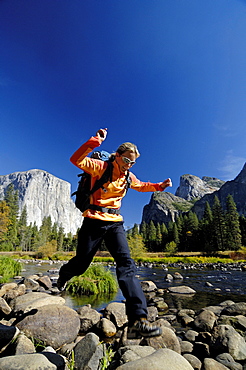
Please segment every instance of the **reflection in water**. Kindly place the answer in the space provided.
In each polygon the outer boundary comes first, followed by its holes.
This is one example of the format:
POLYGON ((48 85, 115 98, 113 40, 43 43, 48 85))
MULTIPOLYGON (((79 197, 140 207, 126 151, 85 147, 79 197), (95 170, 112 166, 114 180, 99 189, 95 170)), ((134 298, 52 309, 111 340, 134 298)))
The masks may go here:
POLYGON ((66 305, 71 308, 76 309, 84 305, 88 305, 89 304, 94 308, 101 309, 106 306, 109 302, 114 301, 116 301, 116 297, 117 293, 110 294, 104 295, 85 295, 79 296, 73 295, 68 292, 62 293, 62 297, 66 300, 66 305))

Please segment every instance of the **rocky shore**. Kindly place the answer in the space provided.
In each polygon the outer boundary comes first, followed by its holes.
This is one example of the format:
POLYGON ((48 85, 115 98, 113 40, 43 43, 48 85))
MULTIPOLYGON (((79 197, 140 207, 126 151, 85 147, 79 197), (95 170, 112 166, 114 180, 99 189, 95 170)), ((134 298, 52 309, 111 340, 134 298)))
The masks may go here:
MULTIPOLYGON (((39 274, 26 277, 16 277, 14 282, 3 284, 0 288, 0 370, 47 370, 51 369, 122 370, 166 370, 187 370, 191 369, 204 370, 222 369, 241 370, 246 369, 246 302, 237 303, 227 300, 215 306, 205 307, 198 311, 190 309, 179 309, 169 308, 163 297, 165 292, 157 287, 153 281, 141 281, 148 303, 148 320, 160 326, 163 332, 160 337, 134 340, 127 340, 127 321, 124 302, 113 302, 108 304, 102 312, 98 312, 89 305, 82 306, 76 310, 70 308, 65 305, 65 300, 59 293, 55 285, 59 270, 51 268, 46 274, 39 274)), ((170 286, 167 294, 174 295, 196 295, 195 291, 188 286, 183 284, 182 276, 167 273, 166 279, 180 280, 180 285, 170 286)))

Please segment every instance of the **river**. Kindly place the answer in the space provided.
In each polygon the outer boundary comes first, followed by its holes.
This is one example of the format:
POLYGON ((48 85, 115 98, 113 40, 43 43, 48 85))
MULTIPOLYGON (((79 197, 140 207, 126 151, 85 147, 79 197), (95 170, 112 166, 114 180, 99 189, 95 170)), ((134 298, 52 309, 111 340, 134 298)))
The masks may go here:
MULTIPOLYGON (((185 285, 194 289, 197 293, 191 296, 183 295, 175 295, 168 293, 164 293, 164 299, 170 308, 191 308, 197 310, 206 306, 218 304, 226 300, 231 300, 235 302, 246 301, 246 271, 242 271, 238 269, 225 270, 205 269, 198 269, 168 268, 168 272, 161 267, 149 267, 143 266, 137 268, 137 275, 140 281, 147 280, 151 280, 156 284, 157 288, 166 289, 171 286, 180 285, 185 285), (183 277, 183 280, 178 280, 168 283, 165 279, 167 273, 173 274, 178 271, 183 277)), ((116 294, 104 297, 92 296, 73 296, 68 292, 63 292, 62 295, 66 301, 66 305, 72 308, 76 309, 82 305, 89 304, 95 309, 99 311, 105 307, 108 303, 113 301, 120 302, 124 299, 120 290, 116 294)), ((40 263, 28 263, 24 265, 24 270, 21 275, 26 276, 37 273, 45 273, 49 270, 55 269, 54 272, 60 268, 61 263, 54 264, 40 263)), ((115 274, 115 268, 110 266, 110 270, 115 274)))

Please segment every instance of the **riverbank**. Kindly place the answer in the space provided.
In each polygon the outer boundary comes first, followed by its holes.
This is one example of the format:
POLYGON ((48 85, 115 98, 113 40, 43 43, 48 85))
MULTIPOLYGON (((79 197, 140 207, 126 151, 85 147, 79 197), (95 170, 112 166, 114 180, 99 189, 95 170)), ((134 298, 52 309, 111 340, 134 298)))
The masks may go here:
POLYGON ((142 269, 147 270, 152 279, 140 280, 148 302, 148 320, 162 327, 163 333, 160 337, 149 339, 127 340, 127 319, 125 315, 125 306, 123 302, 110 302, 101 310, 96 310, 87 305, 72 309, 66 305, 65 295, 59 295, 55 284, 58 274, 58 263, 50 262, 50 269, 46 262, 36 261, 33 268, 47 267, 47 272, 28 275, 15 279, 14 285, 4 284, 0 289, 2 321, 0 327, 0 350, 0 368, 8 370, 20 368, 33 370, 40 369, 73 369, 88 366, 92 369, 125 369, 163 369, 163 363, 168 364, 168 370, 201 369, 205 370, 232 369, 242 370, 246 363, 246 346, 244 334, 246 330, 246 303, 222 299, 217 305, 205 306, 198 310, 185 307, 185 302, 195 299, 197 292, 190 290, 188 277, 194 270, 192 265, 182 271, 184 275, 176 279, 174 265, 166 271, 159 267, 157 271, 174 276, 171 282, 165 281, 166 288, 162 289, 154 282, 156 268, 152 266, 144 267, 138 266, 138 273, 142 269), (166 297, 173 301, 183 303, 175 306, 168 305, 166 297), (177 291, 176 287, 181 287, 182 294, 177 291), (110 359, 110 364, 103 366, 110 359), (41 344, 43 352, 40 352, 41 344))

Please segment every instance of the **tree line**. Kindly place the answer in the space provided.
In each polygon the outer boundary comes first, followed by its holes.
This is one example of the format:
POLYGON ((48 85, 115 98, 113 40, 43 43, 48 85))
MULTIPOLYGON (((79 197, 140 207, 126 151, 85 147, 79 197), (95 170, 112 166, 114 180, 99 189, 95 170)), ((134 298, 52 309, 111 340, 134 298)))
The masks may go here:
MULTIPOLYGON (((128 242, 133 256, 138 256, 145 251, 154 252, 166 252, 171 254, 180 251, 202 251, 209 253, 228 250, 235 251, 246 245, 246 218, 238 214, 236 206, 232 196, 228 195, 226 201, 226 208, 224 211, 218 197, 215 195, 212 207, 206 202, 203 217, 199 220, 196 214, 191 211, 179 214, 175 220, 166 224, 155 223, 152 221, 147 225, 144 221, 139 227, 136 223, 133 228, 127 231, 128 242)), ((47 255, 47 251, 51 254, 60 251, 72 251, 76 249, 77 243, 77 235, 65 234, 62 226, 52 222, 51 217, 44 217, 40 228, 34 223, 27 226, 27 211, 25 206, 20 214, 19 210, 18 198, 18 190, 15 190, 13 184, 10 184, 7 189, 4 200, 0 201, 0 251, 42 252, 47 255)), ((105 249, 103 245, 101 249, 105 249)))
POLYGON ((18 198, 18 190, 15 190, 13 184, 10 184, 7 189, 4 199, 0 203, 0 251, 11 251, 34 252, 38 251, 42 254, 51 254, 57 251, 71 251, 75 249, 77 244, 77 233, 74 237, 71 233, 65 234, 64 232, 64 228, 56 223, 53 224, 50 216, 43 218, 42 223, 39 228, 36 223, 27 225, 27 211, 25 206, 20 214, 19 210, 18 198))
POLYGON ((215 195, 212 207, 206 201, 203 217, 199 220, 196 214, 191 211, 181 214, 173 221, 166 224, 155 223, 152 221, 148 224, 143 221, 139 228, 135 223, 133 228, 127 231, 128 240, 132 243, 138 239, 138 246, 140 242, 148 252, 167 252, 171 254, 180 251, 202 251, 208 253, 213 253, 216 251, 226 251, 224 250, 236 251, 246 244, 246 220, 245 216, 239 216, 236 206, 232 196, 228 195, 226 201, 226 210, 223 210, 219 198, 215 195))

